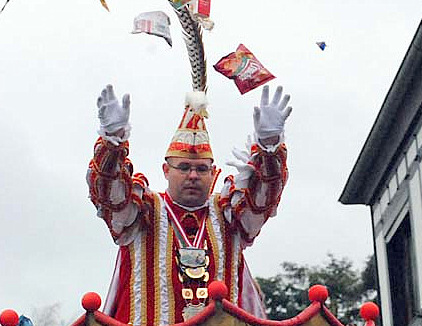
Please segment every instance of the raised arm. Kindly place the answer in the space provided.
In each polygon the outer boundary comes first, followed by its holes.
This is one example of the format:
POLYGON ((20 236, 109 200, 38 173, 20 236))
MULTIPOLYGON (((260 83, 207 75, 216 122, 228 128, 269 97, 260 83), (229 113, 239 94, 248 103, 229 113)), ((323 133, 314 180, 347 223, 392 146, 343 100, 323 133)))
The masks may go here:
POLYGON ((269 86, 264 86, 262 93, 260 106, 254 108, 254 125, 255 129, 254 142, 249 138, 244 151, 234 149, 233 154, 237 158, 237 162, 227 162, 238 169, 238 175, 227 177, 221 194, 221 204, 224 209, 224 214, 227 221, 237 229, 241 234, 244 246, 251 245, 254 239, 260 231, 262 226, 270 216, 275 216, 282 192, 287 181, 288 173, 286 162, 287 152, 284 142, 284 130, 285 122, 293 109, 287 105, 291 96, 287 95, 282 96, 282 86, 278 87, 271 102, 269 102, 269 86))
POLYGON ((87 174, 87 180, 89 187, 90 198, 97 209, 97 215, 105 221, 115 242, 120 245, 124 245, 130 243, 141 227, 145 219, 148 204, 145 200, 148 184, 146 178, 141 174, 133 174, 133 166, 128 158, 129 148, 128 139, 130 132, 129 116, 130 110, 130 98, 128 94, 123 96, 122 105, 117 101, 112 85, 107 85, 98 99, 97 104, 100 127, 98 132, 100 136, 94 147, 94 157, 90 162, 87 174))

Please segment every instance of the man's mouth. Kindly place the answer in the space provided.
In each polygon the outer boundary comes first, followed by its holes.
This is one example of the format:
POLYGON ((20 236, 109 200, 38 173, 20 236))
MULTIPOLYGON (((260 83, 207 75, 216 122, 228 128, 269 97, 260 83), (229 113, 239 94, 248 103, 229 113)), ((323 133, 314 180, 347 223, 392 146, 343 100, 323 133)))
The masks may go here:
POLYGON ((184 189, 190 191, 199 191, 200 189, 198 187, 194 186, 185 186, 184 189))

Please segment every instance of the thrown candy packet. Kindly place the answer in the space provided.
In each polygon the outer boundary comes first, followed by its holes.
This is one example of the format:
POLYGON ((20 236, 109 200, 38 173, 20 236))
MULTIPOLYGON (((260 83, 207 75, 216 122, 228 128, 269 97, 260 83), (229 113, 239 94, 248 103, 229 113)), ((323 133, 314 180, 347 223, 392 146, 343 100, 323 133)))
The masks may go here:
POLYGON ((172 46, 172 42, 169 25, 170 25, 170 19, 164 12, 160 11, 154 11, 150 12, 146 12, 142 13, 135 17, 132 32, 133 34, 145 32, 145 33, 161 37, 163 37, 170 46, 172 46))
POLYGON ((205 17, 209 18, 210 16, 210 12, 211 0, 195 0, 190 4, 190 8, 193 13, 201 17, 205 17))
POLYGON ((188 7, 192 15, 193 19, 197 21, 204 29, 208 30, 212 30, 214 26, 214 22, 210 19, 211 0, 196 0, 192 2, 191 2, 188 7))
POLYGON ((215 70, 230 79, 233 79, 241 94, 243 94, 275 78, 257 59, 243 44, 240 44, 235 52, 233 52, 222 58, 213 66, 215 70))

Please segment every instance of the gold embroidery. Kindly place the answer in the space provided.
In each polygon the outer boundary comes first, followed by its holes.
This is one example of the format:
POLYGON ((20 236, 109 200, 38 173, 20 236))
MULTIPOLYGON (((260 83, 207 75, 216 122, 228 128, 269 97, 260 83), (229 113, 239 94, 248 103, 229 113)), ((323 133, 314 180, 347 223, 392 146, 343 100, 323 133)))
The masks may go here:
POLYGON ((155 209, 154 216, 156 217, 154 223, 154 241, 155 245, 154 252, 154 287, 155 285, 154 297, 155 301, 154 302, 155 309, 154 314, 154 325, 158 325, 161 324, 160 317, 161 302, 160 297, 161 294, 159 266, 159 261, 160 247, 159 242, 161 221, 160 208, 160 201, 158 195, 154 195, 154 203, 155 209))
POLYGON ((142 233, 141 248, 141 320, 141 324, 146 324, 147 318, 147 284, 147 270, 146 266, 147 246, 147 230, 143 230, 142 233))
POLYGON ((173 268, 171 268, 172 264, 174 239, 172 230, 169 223, 167 231, 167 245, 166 262, 166 266, 170 266, 170 268, 167 268, 167 274, 168 294, 169 316, 169 325, 171 325, 175 323, 175 302, 174 293, 173 288, 174 290, 172 279, 173 268))
POLYGON ((135 277, 134 273, 135 257, 134 242, 132 242, 128 248, 130 253, 131 267, 130 287, 130 304, 131 302, 130 309, 130 317, 129 319, 133 324, 134 320, 134 313, 135 309, 134 304, 135 300, 134 299, 134 281, 135 277))

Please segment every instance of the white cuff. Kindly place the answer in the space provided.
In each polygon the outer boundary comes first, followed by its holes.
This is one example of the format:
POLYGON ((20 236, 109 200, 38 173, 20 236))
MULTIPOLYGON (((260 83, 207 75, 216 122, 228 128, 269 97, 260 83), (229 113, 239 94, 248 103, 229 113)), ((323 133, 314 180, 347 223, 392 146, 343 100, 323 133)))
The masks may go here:
POLYGON ((281 144, 284 143, 285 138, 283 133, 279 135, 279 140, 277 144, 273 145, 265 145, 267 146, 262 145, 256 133, 255 134, 255 141, 261 149, 267 152, 272 153, 276 152, 276 151, 281 144))
POLYGON ((104 139, 110 142, 114 145, 117 146, 121 143, 125 142, 130 136, 131 126, 128 122, 124 128, 125 133, 124 133, 123 137, 114 136, 107 135, 107 131, 104 128, 100 127, 99 131, 98 129, 98 134, 104 139))

